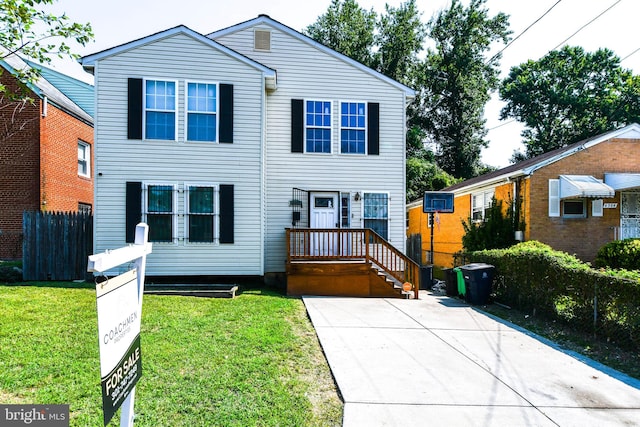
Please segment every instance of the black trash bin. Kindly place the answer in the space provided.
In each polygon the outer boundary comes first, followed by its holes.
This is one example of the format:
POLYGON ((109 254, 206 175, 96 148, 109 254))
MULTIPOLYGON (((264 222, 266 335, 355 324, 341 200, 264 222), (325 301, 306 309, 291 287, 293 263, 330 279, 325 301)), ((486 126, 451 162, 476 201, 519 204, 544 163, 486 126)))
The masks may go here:
POLYGON ((466 299, 470 304, 477 305, 482 305, 488 303, 491 291, 495 268, 493 265, 482 263, 472 263, 459 267, 463 274, 466 290, 466 299))
POLYGON ((458 296, 458 288, 456 272, 451 268, 443 268, 442 270, 444 274, 445 281, 446 287, 446 295, 456 297, 458 296))
POLYGON ((433 283, 433 266, 431 265, 420 266, 420 290, 431 290, 433 283))

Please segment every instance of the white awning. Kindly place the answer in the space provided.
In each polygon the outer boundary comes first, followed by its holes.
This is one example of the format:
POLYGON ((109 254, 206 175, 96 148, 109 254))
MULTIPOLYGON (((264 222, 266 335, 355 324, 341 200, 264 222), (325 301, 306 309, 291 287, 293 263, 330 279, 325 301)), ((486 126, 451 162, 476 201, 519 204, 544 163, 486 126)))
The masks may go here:
POLYGON ((615 191, 613 188, 592 176, 584 175, 560 175, 560 199, 575 198, 594 198, 598 199, 605 198, 611 198, 615 196, 615 191))
POLYGON ((622 190, 636 188, 640 188, 640 173, 605 173, 605 183, 611 187, 616 190, 622 190))

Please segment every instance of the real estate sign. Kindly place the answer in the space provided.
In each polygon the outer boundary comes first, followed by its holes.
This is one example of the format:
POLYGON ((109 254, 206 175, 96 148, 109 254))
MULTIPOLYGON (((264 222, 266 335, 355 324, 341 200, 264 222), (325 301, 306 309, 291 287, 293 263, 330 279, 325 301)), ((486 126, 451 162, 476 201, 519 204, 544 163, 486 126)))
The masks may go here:
POLYGON ((140 343, 141 306, 139 299, 136 269, 134 269, 98 284, 96 288, 101 377, 104 421, 105 427, 132 390, 142 374, 140 343))

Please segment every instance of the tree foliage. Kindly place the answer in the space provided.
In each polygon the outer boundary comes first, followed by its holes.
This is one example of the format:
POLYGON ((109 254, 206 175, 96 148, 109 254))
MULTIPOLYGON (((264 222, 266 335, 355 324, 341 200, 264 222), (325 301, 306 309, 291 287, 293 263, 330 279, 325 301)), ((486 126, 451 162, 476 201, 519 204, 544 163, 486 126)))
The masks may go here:
POLYGON ((373 48, 375 40, 374 33, 377 15, 373 10, 367 11, 359 6, 356 0, 332 0, 327 12, 319 17, 315 23, 307 27, 305 31, 306 35, 323 44, 367 66, 373 66, 373 48))
POLYGON ((492 18, 485 6, 486 0, 471 0, 468 7, 464 7, 460 0, 452 0, 450 7, 438 13, 428 23, 428 35, 436 45, 433 49, 429 49, 417 79, 418 98, 413 119, 424 129, 429 138, 437 147, 437 160, 440 167, 456 177, 469 178, 477 175, 480 167, 481 149, 487 146, 484 113, 484 108, 490 97, 490 92, 497 89, 499 82, 499 54, 487 59, 486 55, 495 42, 505 43, 509 40, 508 16, 500 12, 492 18))
POLYGON ((475 222, 470 218, 463 222, 463 226, 465 233, 462 238, 462 242, 464 250, 469 252, 489 249, 501 249, 509 247, 517 243, 515 239, 515 231, 520 230, 524 230, 525 226, 521 213, 521 199, 515 200, 509 200, 505 210, 502 200, 498 200, 494 197, 492 200, 492 205, 486 213, 485 219, 479 222, 475 222))
MULTIPOLYGON (((57 15, 44 11, 45 7, 53 4, 56 0, 0 0, 0 60, 12 55, 16 54, 42 64, 49 64, 54 56, 75 58, 79 57, 72 52, 68 41, 72 40, 83 46, 93 39, 93 33, 89 23, 85 24, 71 22, 65 14, 57 15)), ((35 81, 39 76, 38 68, 29 67, 22 70, 14 70, 16 77, 24 84, 35 81)), ((0 84, 0 93, 19 97, 21 94, 9 94, 6 87, 0 84)))
POLYGON ((531 60, 512 68, 508 77, 501 83, 500 96, 507 103, 501 112, 501 119, 512 117, 523 123, 526 127, 522 134, 526 148, 526 154, 516 153, 514 158, 529 158, 640 120, 640 76, 634 76, 631 72, 620 67, 620 59, 609 49, 600 49, 591 54, 580 47, 566 46, 557 51, 552 51, 537 61, 531 60))

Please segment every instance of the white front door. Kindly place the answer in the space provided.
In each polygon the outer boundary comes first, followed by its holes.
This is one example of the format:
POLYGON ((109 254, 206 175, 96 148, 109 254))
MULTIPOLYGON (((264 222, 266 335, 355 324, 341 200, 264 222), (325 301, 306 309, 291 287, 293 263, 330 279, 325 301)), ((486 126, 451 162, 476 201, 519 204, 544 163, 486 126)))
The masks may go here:
MULTIPOLYGON (((339 193, 311 193, 310 227, 318 229, 330 229, 339 227, 339 193)), ((335 234, 330 232, 312 232, 311 237, 311 241, 312 255, 332 256, 338 253, 338 242, 335 234)))

